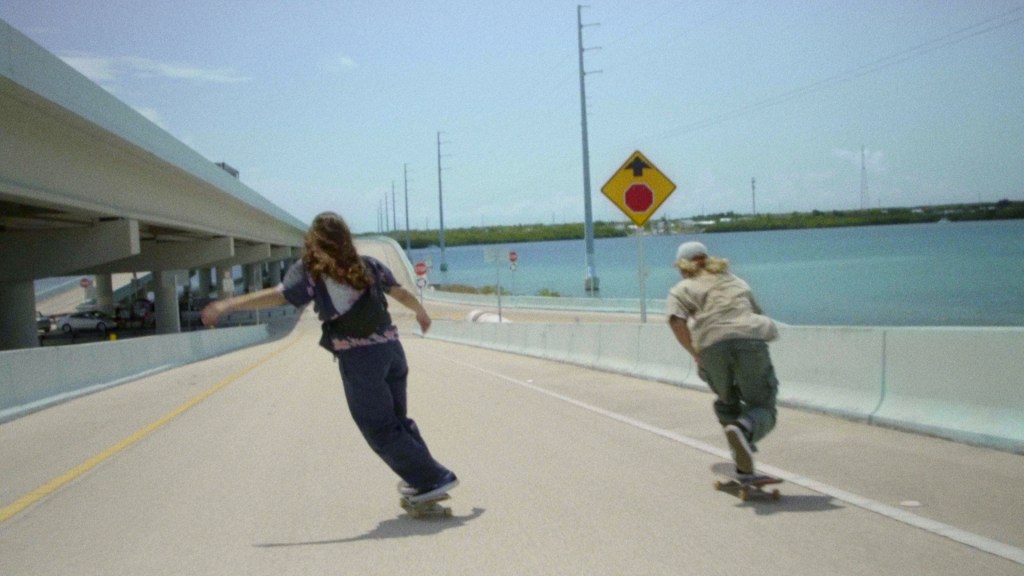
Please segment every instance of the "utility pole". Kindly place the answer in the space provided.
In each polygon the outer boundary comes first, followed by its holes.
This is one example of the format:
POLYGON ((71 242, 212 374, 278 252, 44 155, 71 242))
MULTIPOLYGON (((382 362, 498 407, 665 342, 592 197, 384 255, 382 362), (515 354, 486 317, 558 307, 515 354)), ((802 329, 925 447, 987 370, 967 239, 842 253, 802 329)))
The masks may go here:
POLYGON ((752 214, 756 216, 757 213, 756 208, 756 186, 755 182, 756 182, 754 177, 751 178, 752 200, 752 214))
POLYGON ((406 249, 407 255, 411 250, 410 228, 409 221, 408 187, 407 164, 403 164, 403 168, 404 188, 405 210, 406 244, 406 249))
POLYGON ((444 224, 443 199, 441 153, 441 142, 440 138, 441 132, 437 131, 437 156, 438 178, 439 211, 440 217, 439 238, 441 253, 441 262, 440 269, 442 273, 447 271, 448 268, 445 255, 445 237, 444 224))
POLYGON ((866 208, 868 202, 867 177, 866 172, 865 149, 862 144, 861 157, 861 179, 860 202, 860 209, 863 210, 866 208))
POLYGON ((392 199, 391 197, 392 205, 392 230, 397 232, 397 206, 395 198, 395 183, 393 179, 392 184, 392 199))
POLYGON ((585 228, 585 264, 586 268, 585 287, 586 293, 591 294, 599 290, 599 280, 596 274, 594 259, 594 240, 591 198, 588 133, 585 82, 586 71, 584 65, 583 29, 581 14, 583 6, 578 4, 577 9, 578 31, 578 50, 581 116, 581 126, 584 190, 585 228))

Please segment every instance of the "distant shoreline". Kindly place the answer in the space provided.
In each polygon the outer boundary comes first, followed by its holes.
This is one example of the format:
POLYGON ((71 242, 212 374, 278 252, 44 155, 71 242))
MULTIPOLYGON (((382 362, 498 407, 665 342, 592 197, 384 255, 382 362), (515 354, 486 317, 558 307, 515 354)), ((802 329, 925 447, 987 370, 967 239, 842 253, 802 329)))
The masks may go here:
MULTIPOLYGON (((677 219, 653 218, 646 225, 648 232, 654 234, 709 233, 825 228, 969 221, 1024 219, 1024 201, 1001 200, 991 203, 954 204, 900 208, 881 208, 858 210, 796 212, 783 214, 737 214, 732 212, 677 219)), ((581 222, 568 224, 527 224, 445 229, 445 243, 446 247, 474 245, 552 241, 582 239, 585 225, 581 222)), ((612 238, 632 235, 635 227, 628 222, 594 222, 594 238, 612 238)), ((440 230, 409 230, 409 246, 414 250, 438 245, 440 230)), ((404 229, 382 233, 405 247, 407 238, 404 229)))

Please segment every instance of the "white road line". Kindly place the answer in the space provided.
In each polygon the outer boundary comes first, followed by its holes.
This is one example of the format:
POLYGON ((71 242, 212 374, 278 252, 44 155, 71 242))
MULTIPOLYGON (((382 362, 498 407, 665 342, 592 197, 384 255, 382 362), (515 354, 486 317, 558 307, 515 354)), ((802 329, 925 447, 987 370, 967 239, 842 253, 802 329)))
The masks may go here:
MULTIPOLYGON (((919 516, 906 511, 776 467, 760 464, 759 468, 767 473, 781 478, 788 482, 902 523, 954 541, 981 551, 995 555, 1024 566, 1024 550, 936 521, 919 516)), ((448 359, 452 362, 551 397, 600 415, 684 445, 693 449, 725 459, 731 459, 729 452, 704 442, 665 430, 626 416, 572 398, 485 368, 454 359, 448 359)))

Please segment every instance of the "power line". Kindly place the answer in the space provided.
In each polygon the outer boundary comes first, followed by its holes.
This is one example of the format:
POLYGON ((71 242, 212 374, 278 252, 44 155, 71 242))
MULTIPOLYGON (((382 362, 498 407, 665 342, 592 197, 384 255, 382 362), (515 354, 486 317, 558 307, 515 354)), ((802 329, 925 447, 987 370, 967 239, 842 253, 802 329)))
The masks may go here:
POLYGON ((726 112, 709 118, 656 134, 651 140, 657 140, 670 138, 709 127, 778 105, 802 96, 862 77, 886 68, 909 61, 948 46, 970 39, 1024 20, 1024 5, 978 23, 962 28, 939 37, 846 71, 812 83, 726 112), (1017 15, 1009 20, 1001 21, 1004 17, 1017 15))

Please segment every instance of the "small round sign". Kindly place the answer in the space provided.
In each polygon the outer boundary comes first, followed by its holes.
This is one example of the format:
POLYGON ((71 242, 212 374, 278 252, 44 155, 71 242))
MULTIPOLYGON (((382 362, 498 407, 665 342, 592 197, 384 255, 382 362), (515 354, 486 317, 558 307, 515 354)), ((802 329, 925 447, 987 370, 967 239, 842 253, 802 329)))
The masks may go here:
POLYGON ((426 274, 428 269, 425 262, 419 262, 414 265, 414 270, 417 275, 422 276, 426 274))
POLYGON ((82 288, 88 288, 92 286, 92 281, 91 279, 87 277, 82 277, 84 278, 81 278, 79 283, 82 288))

